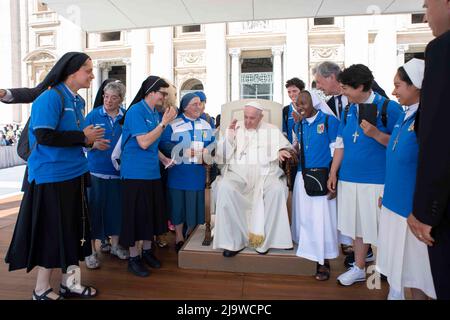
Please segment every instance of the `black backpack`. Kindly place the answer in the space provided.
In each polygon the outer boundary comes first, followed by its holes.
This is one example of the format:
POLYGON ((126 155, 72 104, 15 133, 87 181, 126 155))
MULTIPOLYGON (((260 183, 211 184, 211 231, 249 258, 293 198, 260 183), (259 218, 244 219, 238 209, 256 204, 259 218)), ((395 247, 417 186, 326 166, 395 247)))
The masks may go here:
MULTIPOLYGON (((385 99, 385 100, 383 103, 381 117, 381 119, 383 126, 387 128, 387 107, 390 101, 389 99, 385 99)), ((347 116, 349 111, 350 105, 348 103, 344 110, 344 117, 343 119, 345 126, 347 122, 347 116)))
POLYGON ((286 128, 287 130, 288 126, 289 110, 289 106, 285 106, 282 111, 283 117, 283 121, 286 128))
MULTIPOLYGON (((21 133, 17 146, 17 152, 19 157, 25 161, 28 161, 28 159, 32 151, 32 148, 30 148, 29 141, 29 125, 31 117, 29 117, 27 122, 24 128, 21 133)), ((65 102, 64 97, 60 90, 56 88, 51 88, 56 91, 61 98, 62 106, 62 111, 60 115, 60 119, 61 119, 64 113, 65 107, 65 102)))

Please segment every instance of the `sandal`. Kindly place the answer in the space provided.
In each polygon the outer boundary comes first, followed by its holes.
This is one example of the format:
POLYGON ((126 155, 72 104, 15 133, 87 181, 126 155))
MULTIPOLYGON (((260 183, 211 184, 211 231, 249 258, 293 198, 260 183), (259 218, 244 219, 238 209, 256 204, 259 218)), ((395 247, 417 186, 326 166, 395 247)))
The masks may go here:
POLYGON ((35 290, 33 290, 32 299, 33 300, 63 300, 63 297, 60 295, 58 295, 58 298, 54 299, 50 298, 48 295, 54 291, 52 290, 54 289, 50 288, 43 293, 44 294, 39 295, 38 296, 35 290))
POLYGON ((102 253, 107 253, 111 251, 111 247, 112 247, 111 243, 109 239, 104 239, 106 240, 101 240, 101 244, 100 249, 102 253))
POLYGON ((347 256, 351 254, 352 252, 353 254, 353 247, 354 246, 350 245, 341 244, 341 250, 343 255, 347 256))
POLYGON ((79 292, 74 291, 70 289, 66 286, 62 284, 60 284, 60 295, 66 298, 74 297, 85 298, 91 298, 97 296, 98 292, 96 288, 89 286, 84 287, 83 291, 81 293, 79 292), (95 290, 95 292, 92 291, 95 290))
POLYGON ((323 266, 318 263, 316 265, 316 270, 315 279, 319 281, 324 281, 329 280, 330 276, 330 266, 328 261, 326 261, 323 266))

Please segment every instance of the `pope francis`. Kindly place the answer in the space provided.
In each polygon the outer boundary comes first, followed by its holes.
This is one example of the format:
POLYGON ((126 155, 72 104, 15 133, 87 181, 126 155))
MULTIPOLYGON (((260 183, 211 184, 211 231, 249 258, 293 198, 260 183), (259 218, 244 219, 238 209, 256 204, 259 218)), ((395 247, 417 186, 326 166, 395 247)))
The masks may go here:
POLYGON ((266 254, 270 248, 289 249, 293 247, 286 204, 288 193, 284 173, 278 164, 291 157, 292 146, 276 126, 263 121, 263 108, 257 101, 249 101, 244 108, 244 121, 233 120, 223 136, 219 138, 216 150, 216 160, 219 164, 223 164, 222 175, 217 179, 213 188, 216 211, 213 245, 213 249, 224 249, 223 256, 232 257, 247 247, 251 247, 261 254, 266 254))

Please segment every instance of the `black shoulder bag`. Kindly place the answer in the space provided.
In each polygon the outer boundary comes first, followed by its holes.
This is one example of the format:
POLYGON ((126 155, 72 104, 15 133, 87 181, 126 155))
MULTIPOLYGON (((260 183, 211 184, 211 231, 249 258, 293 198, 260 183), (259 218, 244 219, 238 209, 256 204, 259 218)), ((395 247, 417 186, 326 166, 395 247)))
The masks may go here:
MULTIPOLYGON (((35 146, 30 147, 29 142, 29 128, 31 116, 30 116, 25 126, 21 133, 17 146, 17 152, 19 157, 25 161, 28 161, 28 159, 31 154, 31 153, 35 146)), ((55 87, 51 88, 56 91, 60 97, 61 99, 62 107, 62 111, 60 115, 60 119, 61 119, 64 113, 65 109, 65 101, 62 92, 55 87)))
MULTIPOLYGON (((310 196, 324 196, 328 194, 327 183, 329 175, 329 167, 315 168, 305 168, 304 142, 303 135, 303 124, 300 120, 301 139, 300 146, 300 161, 304 183, 306 193, 310 196)), ((328 114, 325 121, 325 127, 327 130, 328 122, 328 114)))

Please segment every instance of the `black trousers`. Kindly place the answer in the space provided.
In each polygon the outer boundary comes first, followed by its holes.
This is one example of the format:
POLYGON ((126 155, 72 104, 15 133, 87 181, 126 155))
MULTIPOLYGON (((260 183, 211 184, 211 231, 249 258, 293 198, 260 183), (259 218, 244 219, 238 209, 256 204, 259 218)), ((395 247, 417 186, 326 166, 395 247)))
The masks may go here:
POLYGON ((434 228, 432 234, 435 240, 435 244, 431 247, 428 247, 431 268, 436 294, 438 299, 450 300, 450 205, 447 209, 447 214, 442 223, 438 226, 434 228))

